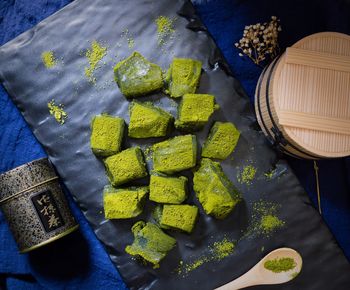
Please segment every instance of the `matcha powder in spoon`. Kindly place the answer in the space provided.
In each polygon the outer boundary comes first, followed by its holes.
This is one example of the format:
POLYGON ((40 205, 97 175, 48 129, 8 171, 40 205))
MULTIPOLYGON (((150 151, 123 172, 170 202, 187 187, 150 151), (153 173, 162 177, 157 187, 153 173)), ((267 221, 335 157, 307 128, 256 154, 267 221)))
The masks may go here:
POLYGON ((277 258, 272 260, 268 260, 264 263, 264 267, 269 270, 275 273, 285 272, 293 269, 296 267, 296 263, 294 259, 292 258, 288 258, 284 257, 286 258, 277 258))

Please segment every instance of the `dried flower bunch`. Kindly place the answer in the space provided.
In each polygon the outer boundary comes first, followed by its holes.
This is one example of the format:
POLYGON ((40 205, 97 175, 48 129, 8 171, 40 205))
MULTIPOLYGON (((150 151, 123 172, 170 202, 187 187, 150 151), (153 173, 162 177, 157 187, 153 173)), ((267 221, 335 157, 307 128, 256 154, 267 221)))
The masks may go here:
POLYGON ((278 40, 278 33, 282 30, 280 24, 280 20, 276 16, 272 16, 270 22, 266 22, 262 24, 258 23, 253 25, 245 26, 243 36, 235 46, 243 52, 238 55, 242 57, 245 55, 249 57, 254 63, 258 65, 268 57, 272 59, 276 57, 279 51, 278 40))

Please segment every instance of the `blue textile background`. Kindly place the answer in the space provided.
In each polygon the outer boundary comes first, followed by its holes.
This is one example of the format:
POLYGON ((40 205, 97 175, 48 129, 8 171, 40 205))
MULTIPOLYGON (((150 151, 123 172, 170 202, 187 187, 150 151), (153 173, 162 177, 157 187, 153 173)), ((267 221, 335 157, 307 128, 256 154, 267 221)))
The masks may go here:
MULTIPOLYGON (((0 288, 21 289, 126 289, 125 285, 83 216, 68 194, 69 201, 75 216, 80 224, 81 230, 63 239, 30 254, 21 255, 17 253, 17 248, 1 213, 0 214, 0 288)), ((280 18, 283 29, 280 42, 283 49, 302 37, 315 32, 329 30, 350 33, 350 0, 341 0, 303 1, 299 0, 287 1, 281 5, 281 1, 233 0, 204 1, 196 0, 195 5, 200 16, 222 51, 235 75, 241 82, 248 94, 252 99, 260 69, 245 59, 238 57, 238 52, 232 45, 240 38, 245 25, 269 20, 271 15, 276 15, 280 18)), ((323 161, 319 164, 324 217, 349 259, 350 257, 350 158, 323 161)), ((2 87, 0 90, 0 173, 45 155, 44 151, 38 143, 18 111, 2 87)), ((4 44, 22 32, 30 28, 71 1, 67 0, 1 0, 0 5, 0 44, 4 44)), ((312 200, 316 205, 315 182, 312 162, 288 159, 312 200)))

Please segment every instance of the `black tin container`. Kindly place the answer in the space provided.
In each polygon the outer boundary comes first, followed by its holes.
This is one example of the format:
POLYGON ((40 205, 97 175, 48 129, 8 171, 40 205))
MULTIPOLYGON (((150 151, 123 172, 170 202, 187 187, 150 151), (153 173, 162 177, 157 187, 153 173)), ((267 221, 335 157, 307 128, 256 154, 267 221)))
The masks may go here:
POLYGON ((0 175, 0 205, 21 253, 28 252, 54 241, 76 230, 78 225, 72 215, 69 207, 59 183, 58 178, 52 166, 47 158, 42 158, 25 164, 0 175))

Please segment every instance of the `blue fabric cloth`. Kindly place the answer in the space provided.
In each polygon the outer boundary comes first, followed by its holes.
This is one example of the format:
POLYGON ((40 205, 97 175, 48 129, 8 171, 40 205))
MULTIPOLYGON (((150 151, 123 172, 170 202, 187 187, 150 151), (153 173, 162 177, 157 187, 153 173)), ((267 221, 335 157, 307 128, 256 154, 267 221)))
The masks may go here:
MULTIPOLYGON (((125 285, 83 216, 68 194, 72 210, 80 225, 81 230, 38 251, 23 255, 17 254, 17 248, 2 214, 0 212, 0 288, 5 287, 11 289, 126 289, 125 285)), ((234 74, 240 81, 248 94, 252 99, 257 79, 261 70, 246 60, 239 57, 233 45, 241 36, 242 30, 245 25, 268 20, 272 14, 280 17, 284 31, 281 35, 281 47, 286 47, 302 37, 318 31, 330 30, 350 33, 349 0, 310 1, 293 0, 281 5, 281 1, 231 0, 219 0, 217 1, 196 1, 196 7, 202 19, 227 59, 234 74)), ((350 163, 349 159, 320 161, 320 176, 324 217, 349 259, 350 257, 350 212, 349 177, 350 163)), ((44 151, 38 143, 20 114, 4 90, 0 87, 0 173, 45 155, 44 151)), ((0 4, 0 44, 5 43, 70 2, 70 0, 2 0, 0 4)), ((315 205, 316 204, 315 179, 311 162, 288 159, 315 205)))
MULTIPOLYGON (((211 1, 199 0, 194 1, 197 12, 222 52, 236 78, 240 81, 253 103, 256 84, 262 69, 245 57, 239 57, 239 51, 234 47, 234 43, 238 42, 246 25, 265 22, 269 21, 272 15, 277 16, 281 21, 282 30, 279 43, 282 50, 304 37, 317 32, 326 31, 335 31, 350 34, 350 1, 344 0, 297 0, 289 1, 267 0, 263 1, 251 0, 215 0, 211 1)), ((348 259, 350 259, 350 158, 318 161, 322 210, 323 208, 323 217, 338 241, 348 259)), ((312 161, 299 160, 287 157, 289 163, 310 197, 314 205, 317 206, 316 182, 312 161)))

